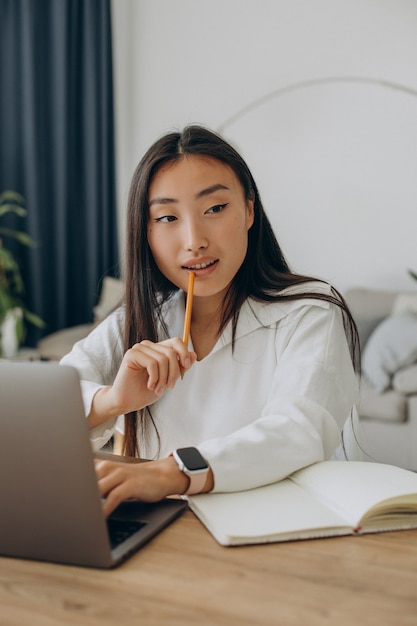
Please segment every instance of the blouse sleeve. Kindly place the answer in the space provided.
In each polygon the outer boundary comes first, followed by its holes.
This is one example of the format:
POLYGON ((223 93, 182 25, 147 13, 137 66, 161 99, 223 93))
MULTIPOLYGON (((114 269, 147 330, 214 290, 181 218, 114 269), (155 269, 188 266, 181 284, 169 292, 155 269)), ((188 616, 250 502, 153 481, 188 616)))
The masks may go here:
MULTIPOLYGON (((100 388, 112 384, 119 368, 123 357, 123 325, 124 311, 122 307, 113 313, 100 324, 84 339, 76 343, 70 352, 61 359, 60 364, 71 366, 78 370, 80 377, 83 402, 86 416, 89 414, 94 396, 100 388)), ((94 450, 100 450, 109 440, 114 433, 117 417, 91 430, 90 437, 94 450)))
POLYGON ((339 307, 326 303, 310 305, 306 303, 278 322, 275 337, 275 349, 276 359, 272 381, 267 399, 260 416, 251 423, 225 437, 208 440, 198 446, 211 465, 215 479, 215 491, 236 491, 251 488, 281 480, 296 470, 315 462, 334 457, 343 439, 342 432, 357 400, 358 388, 339 307))

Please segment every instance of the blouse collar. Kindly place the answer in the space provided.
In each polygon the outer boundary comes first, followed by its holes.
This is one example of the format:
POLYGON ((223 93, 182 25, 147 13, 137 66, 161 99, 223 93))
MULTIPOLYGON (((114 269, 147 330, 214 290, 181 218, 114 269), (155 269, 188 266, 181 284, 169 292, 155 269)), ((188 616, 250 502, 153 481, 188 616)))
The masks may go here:
MULTIPOLYGON (((302 298, 295 300, 289 300, 277 302, 260 302, 249 297, 242 305, 239 315, 235 336, 235 340, 255 331, 259 328, 274 325, 290 313, 307 305, 327 308, 330 304, 326 301, 309 298, 302 298)), ((182 336, 185 316, 185 298, 183 290, 178 290, 162 307, 163 317, 167 326, 169 337, 182 336)), ((213 352, 227 345, 232 343, 232 323, 230 320, 215 346, 213 352)), ((316 281, 308 284, 308 290, 319 293, 330 294, 330 285, 316 281)), ((283 290, 282 294, 301 293, 306 292, 306 284, 301 284, 283 290)))

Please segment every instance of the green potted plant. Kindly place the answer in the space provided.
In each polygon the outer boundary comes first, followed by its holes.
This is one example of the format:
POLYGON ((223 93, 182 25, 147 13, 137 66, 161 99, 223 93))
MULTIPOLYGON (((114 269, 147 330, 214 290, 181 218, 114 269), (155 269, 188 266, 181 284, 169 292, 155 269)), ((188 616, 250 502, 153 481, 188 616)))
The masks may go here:
MULTIPOLYGON (((26 330, 26 323, 30 323, 38 327, 43 327, 44 323, 38 316, 28 310, 24 303, 24 285, 19 265, 11 251, 6 248, 4 240, 8 238, 14 239, 24 246, 33 246, 34 242, 28 234, 24 232, 0 226, 0 356, 14 356, 24 339, 26 330)), ((8 213, 13 213, 20 217, 25 217, 27 213, 24 207, 24 198, 19 194, 13 191, 5 191, 0 194, 0 220, 8 213)))

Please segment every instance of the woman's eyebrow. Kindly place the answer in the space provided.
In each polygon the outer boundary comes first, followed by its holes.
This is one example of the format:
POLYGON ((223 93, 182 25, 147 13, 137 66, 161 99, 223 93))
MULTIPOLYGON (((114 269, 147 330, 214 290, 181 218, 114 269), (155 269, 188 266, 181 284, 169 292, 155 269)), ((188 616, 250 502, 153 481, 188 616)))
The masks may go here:
POLYGON ((222 184, 218 183, 211 186, 207 188, 202 190, 196 194, 196 198, 200 198, 211 194, 214 193, 219 190, 229 190, 229 187, 226 186, 222 184))
MULTIPOLYGON (((230 190, 230 188, 222 184, 218 183, 204 189, 198 192, 195 196, 198 199, 207 196, 220 190, 230 190)), ((167 197, 157 197, 152 199, 149 203, 149 207, 155 204, 159 204, 162 205, 178 203, 179 201, 178 199, 167 197)))
POLYGON ((176 203, 179 201, 175 199, 167 197, 157 197, 149 201, 149 207, 155 204, 162 204, 160 205, 176 203))

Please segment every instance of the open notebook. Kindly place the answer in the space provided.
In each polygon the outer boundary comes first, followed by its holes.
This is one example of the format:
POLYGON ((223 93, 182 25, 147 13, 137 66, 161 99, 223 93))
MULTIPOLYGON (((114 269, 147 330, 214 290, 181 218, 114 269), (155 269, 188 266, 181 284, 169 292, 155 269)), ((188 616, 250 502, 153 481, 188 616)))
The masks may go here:
POLYGON ((75 369, 53 363, 34 362, 18 363, 0 361, 0 555, 103 568, 109 568, 119 564, 163 529, 187 508, 187 503, 180 499, 167 499, 155 504, 147 504, 134 501, 125 502, 107 519, 103 516, 101 499, 98 489, 82 399, 78 374, 75 369))
POLYGON ((398 467, 368 462, 324 461, 299 470, 286 479, 276 483, 243 492, 202 494, 188 497, 190 507, 219 542, 224 545, 234 545, 273 542, 378 532, 411 528, 417 528, 417 474, 398 467))

